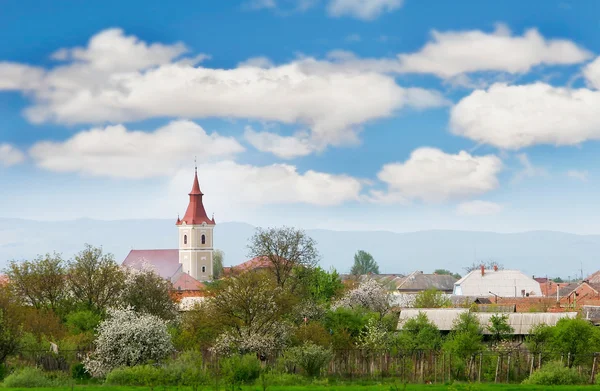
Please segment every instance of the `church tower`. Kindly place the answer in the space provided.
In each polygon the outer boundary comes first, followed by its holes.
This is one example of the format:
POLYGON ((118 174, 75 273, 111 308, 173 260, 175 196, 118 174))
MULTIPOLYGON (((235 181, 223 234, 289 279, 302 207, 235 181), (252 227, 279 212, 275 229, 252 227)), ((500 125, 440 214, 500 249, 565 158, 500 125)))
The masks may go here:
POLYGON ((202 200, 203 194, 200 190, 196 167, 192 190, 189 194, 190 199, 188 207, 182 219, 178 219, 176 224, 179 231, 179 262, 182 266, 183 272, 200 281, 206 281, 211 279, 213 274, 213 229, 215 225, 214 217, 209 219, 204 208, 202 200))

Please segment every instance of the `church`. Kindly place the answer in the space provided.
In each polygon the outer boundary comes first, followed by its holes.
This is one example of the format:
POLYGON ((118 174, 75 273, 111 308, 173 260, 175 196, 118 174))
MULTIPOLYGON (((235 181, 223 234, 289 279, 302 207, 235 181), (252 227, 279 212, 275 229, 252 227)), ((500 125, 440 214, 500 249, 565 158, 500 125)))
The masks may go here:
POLYGON ((214 215, 209 219, 203 204, 203 194, 200 189, 196 167, 191 191, 189 195, 189 203, 183 218, 177 218, 176 225, 178 229, 178 249, 132 250, 121 265, 134 269, 140 270, 150 268, 162 277, 170 281, 176 290, 190 291, 201 290, 204 286, 203 282, 211 280, 213 275, 213 233, 215 225, 214 215))

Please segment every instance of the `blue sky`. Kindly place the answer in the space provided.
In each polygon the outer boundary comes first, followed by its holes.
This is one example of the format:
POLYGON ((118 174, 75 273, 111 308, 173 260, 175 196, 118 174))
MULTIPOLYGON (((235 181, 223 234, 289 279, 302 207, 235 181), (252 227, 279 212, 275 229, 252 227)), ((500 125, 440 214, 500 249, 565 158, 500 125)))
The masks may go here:
POLYGON ((44 220, 77 219, 174 218, 185 209, 196 157, 207 209, 220 221, 244 221, 259 225, 294 225, 308 228, 409 231, 429 229, 458 229, 509 232, 543 229, 582 233, 600 233, 600 209, 597 205, 600 116, 599 4, 595 1, 554 1, 452 2, 401 0, 261 0, 212 2, 180 1, 176 7, 157 1, 72 1, 50 2, 6 0, 0 4, 0 216, 44 220))

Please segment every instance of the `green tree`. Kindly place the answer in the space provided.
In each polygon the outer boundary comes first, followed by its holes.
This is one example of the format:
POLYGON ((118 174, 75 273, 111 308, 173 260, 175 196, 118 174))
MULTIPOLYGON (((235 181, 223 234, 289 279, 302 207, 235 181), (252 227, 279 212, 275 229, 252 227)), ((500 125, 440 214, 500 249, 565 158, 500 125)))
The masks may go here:
POLYGON ((475 314, 468 312, 464 312, 454 321, 453 328, 444 345, 445 350, 449 351, 461 358, 465 358, 482 348, 482 328, 475 314))
POLYGON ((68 295, 66 287, 66 283, 64 262, 59 254, 54 253, 43 256, 38 256, 35 260, 20 262, 11 261, 5 272, 10 282, 10 286, 15 290, 16 294, 23 298, 27 303, 39 309, 44 308, 55 310, 62 304, 68 295))
POLYGON ((306 267, 311 268, 316 266, 320 257, 316 246, 316 242, 303 231, 289 227, 283 227, 281 228, 258 228, 252 237, 248 246, 249 252, 249 257, 262 257, 268 260, 271 266, 270 271, 274 274, 278 287, 284 287, 286 283, 293 279, 293 272, 296 267, 306 267))
POLYGON ((541 353, 545 350, 552 339, 554 334, 554 327, 543 324, 539 324, 532 327, 530 334, 526 337, 525 342, 527 348, 531 353, 536 355, 541 353))
POLYGON ((302 268, 296 272, 302 282, 302 284, 307 295, 310 300, 316 303, 326 303, 339 296, 344 291, 344 286, 339 275, 335 269, 333 269, 329 272, 319 267, 310 269, 302 268))
POLYGON ((565 281, 560 277, 555 277, 557 278, 553 278, 552 281, 556 283, 564 283, 565 281))
POLYGON ((114 260, 113 254, 104 254, 101 248, 96 248, 86 243, 85 249, 80 252, 69 263, 67 270, 68 281, 70 290, 82 308, 103 313, 108 306, 113 306, 118 303, 120 297, 125 284, 125 273, 114 260))
POLYGON ((443 292, 439 291, 434 288, 431 288, 424 291, 419 292, 415 297, 415 301, 413 306, 416 308, 438 308, 451 307, 452 303, 449 297, 444 294, 443 292))
POLYGON ((177 313, 177 306, 171 297, 172 284, 151 270, 141 270, 143 271, 132 270, 128 274, 121 297, 121 302, 125 305, 132 306, 136 311, 151 314, 167 320, 174 319, 177 313))
POLYGON ((413 351, 418 350, 437 350, 441 347, 442 339, 438 328, 430 321, 425 313, 420 312, 416 317, 406 320, 399 335, 399 343, 401 348, 413 351))
POLYGON ((461 275, 457 273, 453 273, 450 271, 446 269, 436 269, 434 272, 434 274, 441 275, 450 275, 457 279, 461 279, 461 275))
POLYGON ((506 339, 509 335, 513 333, 514 331, 513 327, 507 322, 509 318, 507 314, 495 314, 490 317, 490 325, 487 326, 487 329, 491 336, 492 342, 498 343, 506 339))
POLYGON ((354 256, 354 263, 351 269, 351 274, 357 276, 371 273, 374 274, 379 274, 379 268, 376 262, 371 254, 362 250, 358 250, 354 256))
POLYGON ((578 364, 589 358, 590 353, 597 351, 598 347, 598 335, 599 331, 593 325, 587 321, 582 319, 570 319, 564 318, 559 320, 554 328, 553 338, 551 340, 551 346, 552 350, 567 357, 571 357, 569 364, 571 368, 574 364, 578 364))
POLYGON ((222 276, 223 272, 223 270, 224 254, 222 250, 216 249, 213 254, 213 279, 218 279, 222 276))

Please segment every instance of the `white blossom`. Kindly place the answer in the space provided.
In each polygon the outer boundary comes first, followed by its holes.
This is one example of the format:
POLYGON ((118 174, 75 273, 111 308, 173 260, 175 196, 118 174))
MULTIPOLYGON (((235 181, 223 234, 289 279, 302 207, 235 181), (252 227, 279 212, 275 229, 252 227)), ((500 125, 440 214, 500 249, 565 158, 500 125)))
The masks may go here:
POLYGON ((334 310, 340 307, 351 308, 363 307, 383 315, 390 310, 391 296, 387 289, 372 278, 360 283, 358 287, 349 291, 337 302, 332 307, 334 310))
POLYGON ((138 365, 150 361, 158 361, 164 359, 173 349, 170 335, 165 321, 153 315, 136 313, 130 306, 124 309, 108 309, 108 318, 98 326, 98 336, 95 342, 96 348, 84 362, 86 370, 95 377, 103 377, 111 370, 118 367, 138 365))

